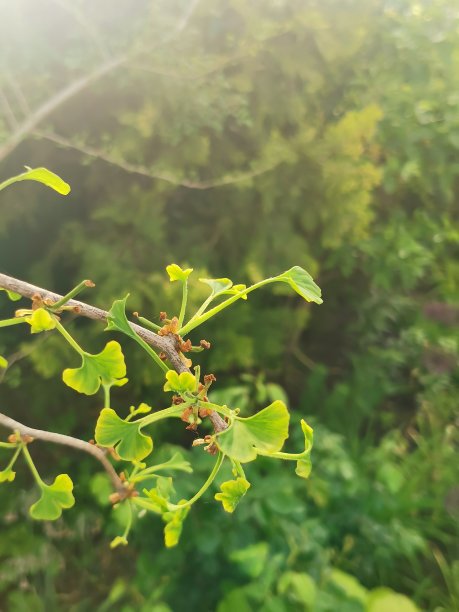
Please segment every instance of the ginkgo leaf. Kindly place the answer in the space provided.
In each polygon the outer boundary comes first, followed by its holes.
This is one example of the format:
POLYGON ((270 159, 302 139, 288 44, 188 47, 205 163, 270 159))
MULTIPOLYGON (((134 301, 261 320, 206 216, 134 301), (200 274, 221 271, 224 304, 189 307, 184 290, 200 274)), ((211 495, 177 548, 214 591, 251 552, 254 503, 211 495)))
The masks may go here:
POLYGON ((213 299, 220 294, 228 290, 233 286, 233 282, 229 278, 224 278, 210 279, 200 278, 199 281, 208 285, 211 289, 211 295, 213 299))
POLYGON ((0 355, 0 369, 6 369, 8 366, 8 362, 6 358, 0 355))
POLYGON ((176 264, 170 264, 165 268, 168 274, 171 282, 177 281, 181 281, 183 282, 187 280, 189 276, 193 271, 193 268, 183 269, 176 264))
POLYGON ((80 368, 70 369, 64 370, 62 377, 65 384, 79 392, 88 395, 94 395, 99 389, 101 384, 111 385, 116 380, 124 377, 126 373, 126 367, 121 347, 117 341, 109 341, 101 353, 94 355, 87 353, 83 353, 82 358, 82 364, 80 368))
POLYGON ((281 449, 288 435, 289 413, 283 401, 278 400, 256 414, 247 418, 235 417, 233 422, 228 429, 219 434, 216 438, 217 445, 223 453, 235 460, 242 462, 248 462, 256 459, 257 451, 261 451, 265 454, 275 453, 281 449))
POLYGON ((124 333, 132 338, 136 338, 137 337, 134 331, 131 327, 127 319, 125 310, 126 308, 126 302, 130 294, 127 294, 125 298, 114 301, 107 315, 107 325, 104 331, 116 330, 124 333))
POLYGON ((73 483, 70 477, 66 474, 62 474, 57 477, 52 485, 41 484, 41 498, 31 506, 29 511, 32 518, 39 520, 57 520, 61 515, 63 509, 67 509, 73 507, 75 500, 72 493, 73 489, 73 483))
POLYGON ((8 467, 4 469, 6 470, 0 471, 0 483, 7 482, 11 482, 15 479, 16 473, 12 468, 8 467))
POLYGON ((39 308, 34 310, 31 316, 26 319, 31 326, 31 333, 33 334, 51 330, 56 327, 56 322, 52 315, 48 311, 43 308, 39 308))
MULTIPOLYGON (((183 528, 183 523, 189 511, 189 505, 187 507, 170 512, 165 512, 163 515, 163 519, 166 523, 164 530, 165 546, 168 548, 174 547, 178 544, 183 528)), ((184 500, 178 503, 183 503, 184 500)))
POLYGON ((310 456, 313 445, 313 429, 303 420, 301 420, 301 425, 305 439, 305 449, 303 453, 302 452, 302 457, 298 458, 296 467, 295 471, 297 475, 303 478, 307 479, 311 473, 312 465, 310 456))
POLYGON ((307 301, 311 301, 320 304, 324 301, 321 298, 321 291, 318 285, 314 281, 311 275, 304 269, 298 266, 295 266, 273 279, 276 280, 288 283, 297 293, 307 301))
POLYGON ((233 513, 236 507, 251 485, 245 478, 239 477, 239 478, 222 483, 221 487, 221 492, 215 495, 215 499, 222 502, 223 507, 226 512, 233 513))
POLYGON ((19 294, 9 290, 2 288, 0 288, 0 291, 4 291, 7 293, 8 297, 11 301, 16 301, 20 300, 22 296, 19 294))
POLYGON ((126 537, 122 536, 116 536, 110 543, 110 548, 113 549, 117 548, 119 546, 126 546, 128 545, 128 541, 126 537))
POLYGON ((71 191, 70 186, 57 175, 49 170, 43 167, 33 169, 26 166, 27 171, 9 179, 0 184, 0 190, 13 183, 28 180, 39 182, 54 190, 62 195, 66 195, 71 191))
POLYGON ((112 408, 103 408, 100 414, 96 425, 95 434, 96 443, 104 447, 114 447, 119 456, 123 459, 129 461, 139 461, 148 456, 153 451, 153 442, 151 437, 142 433, 139 424, 135 422, 128 422, 121 419, 112 408))
POLYGON ((164 391, 170 391, 179 393, 183 393, 187 391, 194 392, 196 389, 196 379, 191 373, 187 372, 183 372, 179 374, 173 370, 169 370, 166 374, 166 382, 164 386, 164 391))

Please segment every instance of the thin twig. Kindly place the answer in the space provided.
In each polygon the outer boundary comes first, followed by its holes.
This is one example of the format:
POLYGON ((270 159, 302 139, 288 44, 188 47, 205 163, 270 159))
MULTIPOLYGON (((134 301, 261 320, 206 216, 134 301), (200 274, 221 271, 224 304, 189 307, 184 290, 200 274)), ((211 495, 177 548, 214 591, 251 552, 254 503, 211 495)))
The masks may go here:
POLYGON ((124 496, 126 492, 126 488, 112 465, 107 458, 103 450, 93 444, 64 434, 41 430, 29 427, 1 413, 0 414, 0 425, 13 431, 18 431, 21 436, 30 436, 35 439, 62 445, 69 447, 88 453, 97 459, 103 466, 110 478, 113 486, 120 495, 124 496))
POLYGON ((250 171, 233 174, 229 174, 218 178, 202 181, 193 181, 176 177, 172 174, 155 170, 151 170, 146 166, 134 164, 111 156, 102 150, 86 145, 74 143, 69 139, 54 133, 35 130, 34 134, 65 147, 70 148, 92 157, 99 159, 116 166, 128 172, 140 175, 152 179, 162 180, 172 184, 190 189, 203 190, 229 185, 251 179, 268 172, 272 170, 282 163, 283 159, 276 160, 267 165, 250 171))

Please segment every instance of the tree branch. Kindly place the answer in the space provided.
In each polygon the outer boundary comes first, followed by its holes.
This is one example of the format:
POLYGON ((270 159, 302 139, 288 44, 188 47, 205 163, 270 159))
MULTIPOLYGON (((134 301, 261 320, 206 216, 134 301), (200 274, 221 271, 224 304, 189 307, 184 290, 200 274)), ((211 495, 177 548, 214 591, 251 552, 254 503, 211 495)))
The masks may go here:
MULTIPOLYGON (((119 479, 103 451, 88 443, 65 435, 33 429, 19 423, 4 415, 0 414, 0 424, 14 430, 18 429, 22 435, 30 435, 35 438, 69 446, 90 453, 102 462, 106 470, 110 475, 116 489, 118 490, 118 484, 113 478, 113 474, 119 479)), ((174 369, 180 373, 189 371, 180 357, 179 351, 176 346, 175 339, 168 336, 161 336, 137 324, 130 322, 132 329, 150 345, 160 351, 165 353, 174 369)), ((38 294, 43 299, 49 299, 55 302, 61 299, 60 295, 0 273, 0 287, 14 292, 31 299, 38 294)), ((108 312, 76 300, 70 300, 65 304, 78 307, 78 314, 94 320, 107 321, 108 312)), ((227 428, 227 423, 214 411, 209 417, 216 433, 222 431, 227 428)))
POLYGON ((125 498, 127 489, 106 456, 103 450, 93 444, 67 435, 31 428, 1 413, 0 414, 0 425, 1 425, 13 431, 18 431, 21 436, 31 436, 32 438, 66 446, 88 453, 98 460, 103 466, 109 477, 115 490, 120 494, 121 498, 125 498))
POLYGON ((184 187, 189 189, 204 190, 229 185, 253 178, 272 170, 282 163, 283 159, 277 160, 259 168, 245 172, 232 174, 228 174, 218 178, 201 181, 193 181, 186 179, 182 179, 166 172, 156 171, 145 166, 118 159, 101 150, 88 145, 74 143, 69 139, 55 133, 40 131, 35 129, 34 133, 38 136, 67 148, 73 149, 88 156, 96 158, 118 167, 127 172, 137 174, 152 179, 162 180, 177 186, 184 187))

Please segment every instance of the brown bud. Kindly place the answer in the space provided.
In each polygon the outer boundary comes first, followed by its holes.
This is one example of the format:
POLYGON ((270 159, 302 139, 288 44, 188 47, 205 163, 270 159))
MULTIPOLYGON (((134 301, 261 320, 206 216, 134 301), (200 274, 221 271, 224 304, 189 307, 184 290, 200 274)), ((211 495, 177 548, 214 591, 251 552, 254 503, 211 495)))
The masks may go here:
POLYGON ((96 286, 94 282, 90 280, 85 280, 84 283, 86 287, 88 287, 92 288, 96 286))
POLYGON ((164 352, 160 352, 159 354, 159 358, 163 361, 166 361, 167 360, 167 356, 164 352))
POLYGON ((187 423, 189 423, 189 417, 193 414, 193 410, 190 406, 183 411, 183 412, 181 416, 181 420, 187 423))
POLYGON ((204 418, 211 415, 213 412, 214 411, 208 408, 200 408, 199 411, 199 416, 202 418, 204 418))
POLYGON ((192 350, 192 346, 191 339, 190 341, 189 339, 184 342, 180 342, 180 350, 183 352, 188 352, 192 350))
POLYGON ((182 403, 184 403, 184 401, 181 397, 177 395, 173 395, 172 398, 172 404, 174 405, 178 405, 182 403))
POLYGON ((204 375, 204 381, 206 385, 206 386, 210 386, 211 383, 216 381, 217 380, 214 374, 211 373, 211 374, 204 375))
POLYGON ((109 501, 114 505, 120 502, 121 501, 121 497, 119 493, 112 493, 109 497, 109 501))
POLYGON ((73 307, 73 312, 75 312, 77 314, 81 313, 81 309, 82 310, 80 306, 77 305, 73 307))
POLYGON ((134 317, 138 318, 140 316, 138 312, 136 311, 132 313, 134 317))
POLYGON ((162 311, 159 313, 159 317, 161 321, 165 321, 163 320, 167 319, 167 313, 163 311, 162 311))
POLYGON ((200 346, 206 349, 210 349, 211 347, 211 343, 206 340, 202 339, 200 342, 200 346))

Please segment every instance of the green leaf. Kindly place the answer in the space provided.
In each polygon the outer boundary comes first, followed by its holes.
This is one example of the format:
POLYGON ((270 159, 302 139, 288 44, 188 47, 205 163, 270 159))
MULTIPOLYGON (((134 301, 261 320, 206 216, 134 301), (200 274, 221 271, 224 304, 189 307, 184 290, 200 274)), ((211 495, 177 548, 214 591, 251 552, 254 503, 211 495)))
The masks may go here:
POLYGON ((200 278, 199 281, 208 285, 211 289, 211 298, 213 299, 217 296, 229 290, 233 286, 233 282, 230 279, 226 278, 208 279, 200 278))
POLYGON ((33 334, 51 330, 56 327, 56 321, 48 311, 43 308, 39 308, 34 310, 31 316, 26 319, 31 326, 31 333, 33 334))
POLYGON ((187 372, 183 372, 179 374, 173 370, 169 370, 166 374, 166 382, 164 386, 164 391, 169 391, 181 393, 188 392, 186 391, 192 392, 196 391, 196 378, 191 373, 187 372))
POLYGON ((95 434, 96 443, 104 447, 114 447, 119 456, 123 459, 129 461, 140 461, 151 453, 153 449, 153 442, 151 437, 141 433, 139 424, 135 422, 128 422, 121 419, 112 408, 103 408, 100 414, 96 425, 95 434))
POLYGON ((126 372, 126 368, 121 347, 117 341, 109 341, 101 353, 94 355, 86 353, 82 354, 82 364, 80 368, 70 369, 64 370, 62 377, 65 384, 79 392, 88 395, 94 395, 99 389, 101 384, 111 385, 116 380, 125 376, 126 372))
POLYGON ((287 283, 301 296, 307 301, 311 301, 320 304, 324 301, 321 298, 321 291, 318 285, 314 281, 311 275, 304 269, 298 266, 293 267, 277 277, 276 280, 282 281, 287 283))
POLYGON ((16 473, 12 468, 8 467, 4 470, 0 472, 0 483, 7 482, 11 482, 15 479, 16 473))
POLYGON ((0 369, 6 369, 8 366, 8 362, 6 358, 0 355, 0 369))
POLYGON ((193 470, 190 463, 186 460, 184 458, 180 452, 176 452, 169 460, 163 463, 147 468, 149 472, 153 473, 161 470, 170 471, 181 471, 192 474, 193 470))
POLYGON ((248 462, 256 459, 257 452, 261 451, 266 455, 280 450, 288 436, 289 413, 283 401, 277 400, 269 406, 253 416, 246 418, 235 417, 231 426, 216 437, 216 442, 221 451, 233 459, 242 462, 248 462))
POLYGON ((0 288, 0 291, 4 291, 7 293, 8 297, 11 301, 16 301, 20 300, 22 296, 19 294, 9 290, 2 288, 0 288))
POLYGON ((297 463, 295 471, 297 475, 303 478, 307 479, 311 473, 312 465, 310 456, 313 445, 313 430, 302 418, 301 425, 305 439, 305 449, 302 454, 303 456, 297 460, 297 463))
MULTIPOLYGON (((184 521, 191 507, 185 507, 185 508, 173 511, 174 512, 167 512, 163 514, 163 520, 167 523, 164 529, 165 545, 168 548, 174 547, 178 544, 182 531, 184 521)), ((182 500, 179 504, 184 502, 182 500)))
POLYGON ((32 505, 29 511, 32 518, 39 520, 57 520, 61 515, 63 509, 67 509, 73 507, 75 500, 72 493, 73 489, 73 484, 71 478, 66 474, 62 474, 57 476, 53 484, 49 486, 45 484, 41 485, 41 496, 39 500, 32 505))
POLYGON ((193 268, 183 269, 176 264, 170 264, 165 268, 168 274, 171 282, 177 281, 181 281, 183 282, 187 280, 189 276, 193 271, 193 268))
POLYGON ((27 171, 9 179, 0 184, 0 190, 13 183, 26 180, 30 180, 39 182, 54 190, 62 195, 66 195, 71 191, 70 186, 57 175, 54 173, 43 167, 33 169, 26 166, 27 171))
POLYGON ((239 478, 222 483, 221 487, 221 493, 216 493, 215 499, 222 502, 223 507, 226 512, 231 513, 235 510, 236 507, 251 485, 245 478, 239 477, 239 478))
POLYGON ((127 319, 125 309, 126 311, 126 302, 129 296, 128 293, 124 299, 116 300, 113 303, 111 308, 108 313, 107 320, 107 325, 104 331, 116 330, 124 333, 132 338, 137 339, 137 335, 131 327, 127 319))
POLYGON ((366 607, 368 592, 368 590, 353 576, 340 570, 332 569, 330 572, 328 580, 332 582, 340 588, 345 593, 348 598, 355 599, 362 603, 366 607))

